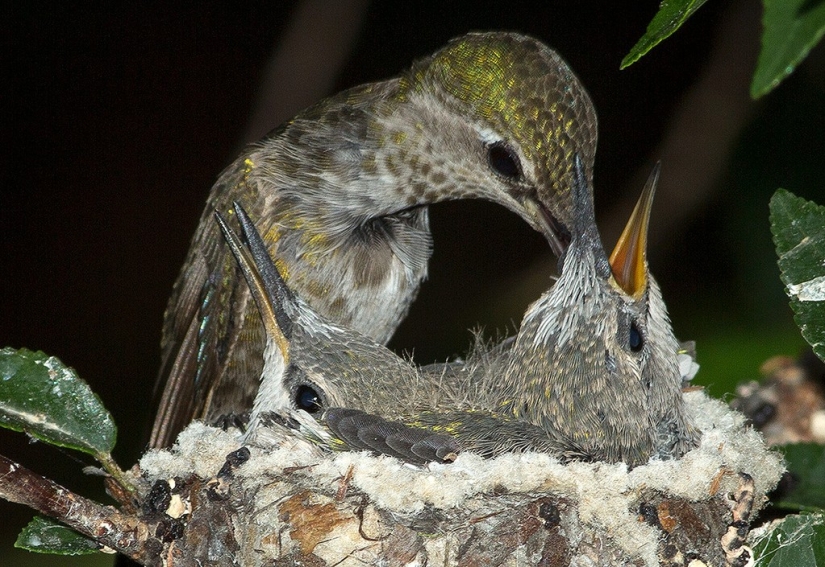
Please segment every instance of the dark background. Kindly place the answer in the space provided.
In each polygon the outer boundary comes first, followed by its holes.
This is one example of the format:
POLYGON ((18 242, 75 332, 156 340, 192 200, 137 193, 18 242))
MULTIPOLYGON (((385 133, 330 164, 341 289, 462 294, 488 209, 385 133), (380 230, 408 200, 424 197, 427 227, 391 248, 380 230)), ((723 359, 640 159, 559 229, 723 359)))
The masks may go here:
MULTIPOLYGON (((824 204, 825 56, 820 46, 780 89, 755 104, 746 95, 760 40, 759 5, 744 1, 707 3, 681 30, 628 70, 619 71, 619 62, 644 31, 659 2, 372 2, 354 0, 338 3, 339 16, 312 17, 313 2, 261 2, 238 6, 206 1, 187 11, 162 2, 114 8, 105 3, 55 5, 35 2, 2 8, 2 148, 0 166, 0 345, 44 350, 74 367, 101 397, 120 427, 117 460, 129 467, 139 455, 158 363, 162 313, 212 182, 243 145, 324 94, 364 82, 388 78, 467 30, 514 29, 542 38, 565 57, 592 95, 601 123, 595 176, 597 213, 607 248, 612 246, 655 158, 663 160, 662 181, 654 210, 650 261, 670 307, 677 335, 697 340, 702 369, 697 380, 722 396, 736 380, 758 376, 759 363, 776 353, 797 354, 802 347, 783 296, 769 235, 767 201, 780 185, 824 204), (315 52, 340 54, 320 61, 301 59, 315 52)), ((467 329, 482 324, 489 332, 513 330, 526 306, 548 287, 555 262, 542 239, 512 214, 487 203, 458 202, 432 208, 435 249, 428 284, 391 345, 424 363, 462 353, 471 340, 467 329)), ((0 431, 0 452, 85 494, 100 496, 98 479, 83 478, 79 458, 40 444, 30 445, 22 435, 0 431)), ((33 514, 22 507, 3 503, 2 564, 85 565, 89 560, 10 554, 14 535, 33 514)))

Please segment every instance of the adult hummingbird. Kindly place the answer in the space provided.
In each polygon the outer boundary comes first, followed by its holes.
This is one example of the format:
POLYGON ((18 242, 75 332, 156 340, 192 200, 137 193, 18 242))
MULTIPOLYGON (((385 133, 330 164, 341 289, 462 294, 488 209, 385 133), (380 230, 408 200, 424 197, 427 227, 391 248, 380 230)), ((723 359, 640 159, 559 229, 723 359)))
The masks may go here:
POLYGON ((574 152, 581 156, 586 178, 591 179, 597 136, 596 116, 588 94, 559 55, 537 40, 514 33, 495 32, 463 35, 393 79, 352 88, 310 107, 246 149, 221 175, 212 189, 184 265, 167 306, 162 336, 161 395, 150 444, 155 447, 168 445, 182 427, 195 418, 213 419, 220 415, 248 410, 257 393, 265 339, 264 327, 243 280, 211 217, 214 209, 231 216, 233 200, 243 201, 289 286, 319 314, 385 344, 407 312, 426 274, 432 246, 426 204, 452 199, 483 198, 507 207, 544 235, 558 256, 569 242, 572 207, 570 201, 574 152))
POLYGON ((593 215, 592 195, 581 160, 576 156, 570 245, 562 257, 561 275, 553 287, 529 307, 513 344, 468 361, 463 371, 444 374, 423 371, 371 339, 321 317, 287 287, 243 208, 235 208, 249 247, 249 253, 218 213, 221 227, 262 312, 268 339, 261 385, 254 404, 248 439, 253 439, 266 413, 288 415, 301 431, 332 448, 366 449, 416 463, 453 460, 460 451, 472 451, 488 457, 514 451, 546 451, 565 459, 597 460, 641 465, 652 457, 678 457, 693 446, 697 437, 684 406, 677 353, 679 349, 661 304, 649 301, 659 290, 651 286, 645 256, 648 220, 656 176, 652 176, 610 260, 602 247, 593 215))

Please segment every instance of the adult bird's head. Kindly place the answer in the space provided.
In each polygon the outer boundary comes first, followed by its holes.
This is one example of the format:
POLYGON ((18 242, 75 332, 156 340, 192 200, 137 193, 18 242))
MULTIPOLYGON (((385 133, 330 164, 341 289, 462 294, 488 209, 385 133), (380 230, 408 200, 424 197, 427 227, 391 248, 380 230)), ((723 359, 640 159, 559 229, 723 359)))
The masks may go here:
POLYGON ((399 81, 393 120, 382 121, 387 152, 376 158, 376 166, 390 171, 405 163, 410 169, 409 204, 445 198, 482 197, 495 201, 514 211, 545 236, 558 257, 569 241, 573 210, 571 201, 574 178, 573 155, 579 154, 587 180, 591 179, 597 139, 597 119, 591 100, 573 72, 556 52, 536 39, 513 33, 471 33, 455 39, 431 57, 418 61, 399 81))

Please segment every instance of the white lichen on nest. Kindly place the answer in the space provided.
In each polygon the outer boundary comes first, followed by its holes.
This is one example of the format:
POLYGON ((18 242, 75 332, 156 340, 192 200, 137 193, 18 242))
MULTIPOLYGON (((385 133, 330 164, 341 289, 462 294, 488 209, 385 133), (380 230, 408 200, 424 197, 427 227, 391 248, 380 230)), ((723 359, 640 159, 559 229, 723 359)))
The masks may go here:
MULTIPOLYGON (((283 470, 300 467, 302 488, 331 494, 348 474, 349 487, 366 495, 373 505, 398 517, 410 517, 427 509, 448 511, 469 505, 470 499, 483 494, 546 494, 567 499, 575 505, 580 523, 610 538, 629 557, 641 559, 648 565, 657 565, 657 542, 662 533, 636 517, 641 491, 656 491, 694 503, 734 491, 740 471, 749 474, 755 481, 755 507, 762 507, 766 493, 776 485, 785 467, 780 455, 766 447, 759 433, 744 425, 744 416, 699 391, 684 394, 697 427, 702 433, 701 445, 678 460, 654 461, 630 470, 623 464, 573 462, 564 464, 551 455, 531 453, 506 455, 488 460, 469 453, 460 454, 453 464, 431 464, 425 468, 412 467, 393 458, 354 452, 324 454, 297 435, 284 435, 285 446, 268 452, 252 447, 251 458, 234 473, 246 489, 254 488, 261 509, 283 497, 283 470), (269 484, 277 493, 266 495, 269 484)), ((140 461, 141 471, 150 481, 195 475, 209 479, 221 468, 227 455, 241 446, 236 434, 194 423, 181 434, 173 450, 149 451, 140 461)), ((264 512, 256 515, 256 525, 277 524, 277 506, 270 506, 272 519, 264 512)))

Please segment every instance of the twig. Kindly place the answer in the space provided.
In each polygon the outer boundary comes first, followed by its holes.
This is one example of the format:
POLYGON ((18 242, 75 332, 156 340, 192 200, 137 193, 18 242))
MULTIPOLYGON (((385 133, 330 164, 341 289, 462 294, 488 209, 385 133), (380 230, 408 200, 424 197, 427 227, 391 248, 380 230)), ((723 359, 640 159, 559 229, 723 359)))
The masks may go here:
POLYGON ((144 564, 151 564, 152 560, 145 544, 151 532, 151 527, 133 516, 126 515, 109 506, 104 506, 74 493, 50 480, 1 455, 0 456, 0 498, 28 506, 43 514, 55 519, 101 544, 114 549, 144 564))

